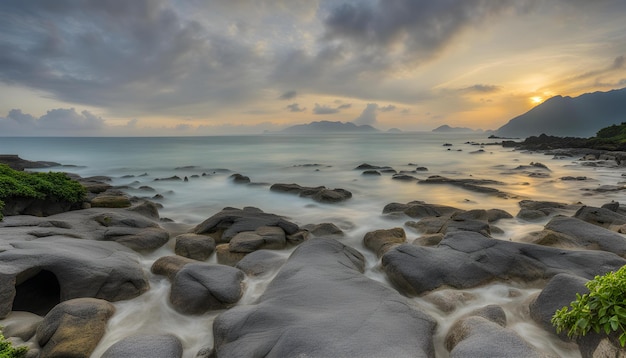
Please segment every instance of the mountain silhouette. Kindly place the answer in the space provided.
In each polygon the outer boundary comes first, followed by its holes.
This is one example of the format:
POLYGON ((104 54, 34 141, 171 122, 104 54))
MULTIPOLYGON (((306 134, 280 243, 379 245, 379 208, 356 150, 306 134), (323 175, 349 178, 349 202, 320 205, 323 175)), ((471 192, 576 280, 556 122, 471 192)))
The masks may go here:
POLYGON ((592 137, 599 129, 626 121, 626 88, 604 92, 597 92, 584 94, 574 98, 570 97, 556 96, 549 99, 525 113, 512 119, 505 125, 496 130, 496 136, 515 137, 525 137, 543 134, 558 136, 585 137, 592 137))

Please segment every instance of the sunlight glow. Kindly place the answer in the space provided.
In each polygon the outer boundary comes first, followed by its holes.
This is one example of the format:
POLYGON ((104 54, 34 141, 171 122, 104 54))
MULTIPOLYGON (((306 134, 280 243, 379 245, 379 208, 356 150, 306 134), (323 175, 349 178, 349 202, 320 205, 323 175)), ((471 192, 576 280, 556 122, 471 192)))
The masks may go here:
POLYGON ((540 104, 543 100, 543 98, 538 96, 535 96, 530 98, 532 104, 540 104))

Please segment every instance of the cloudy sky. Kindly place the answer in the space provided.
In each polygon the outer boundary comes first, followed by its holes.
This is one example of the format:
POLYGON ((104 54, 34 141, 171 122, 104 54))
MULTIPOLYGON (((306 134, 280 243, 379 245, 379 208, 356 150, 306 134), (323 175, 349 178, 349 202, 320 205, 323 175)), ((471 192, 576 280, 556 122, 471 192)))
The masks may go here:
POLYGON ((325 120, 371 124, 381 129, 430 130, 442 124, 493 130, 553 95, 575 96, 587 92, 626 88, 626 0, 134 0, 1 0, 0 9, 0 135, 169 135, 251 133, 280 129, 290 125, 325 120))

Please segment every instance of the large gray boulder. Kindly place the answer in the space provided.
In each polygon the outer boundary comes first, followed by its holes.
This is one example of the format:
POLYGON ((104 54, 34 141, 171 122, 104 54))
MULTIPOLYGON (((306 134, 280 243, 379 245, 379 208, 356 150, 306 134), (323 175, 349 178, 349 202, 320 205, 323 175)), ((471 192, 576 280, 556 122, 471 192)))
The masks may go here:
POLYGON ((296 224, 292 223, 277 215, 269 213, 264 213, 261 209, 250 207, 246 207, 242 209, 227 208, 207 219, 195 227, 192 232, 198 234, 212 234, 216 239, 217 243, 228 243, 237 233, 248 231, 254 231, 258 228, 264 226, 275 226, 281 228, 288 235, 292 235, 298 232, 299 228, 296 224))
POLYGON ((571 251, 537 245, 512 242, 488 238, 476 232, 455 232, 447 234, 437 247, 424 247, 407 244, 396 247, 385 254, 382 258, 382 266, 390 279, 400 288, 409 294, 421 294, 443 286, 449 286, 455 288, 469 288, 488 283, 494 280, 513 280, 532 281, 549 278, 559 273, 570 273, 586 278, 591 278, 619 268, 626 264, 626 260, 612 253, 599 251, 571 251))
POLYGON ((470 316, 456 322, 450 330, 446 338, 446 345, 450 353, 450 358, 465 358, 470 357, 493 358, 546 358, 546 356, 538 351, 515 332, 485 318, 477 316, 470 316))
POLYGON ((125 338, 115 343, 104 352, 101 358, 118 358, 139 357, 162 358, 182 358, 183 350, 182 344, 178 338, 170 334, 153 334, 151 335, 137 335, 125 338))
POLYGON ((206 261, 214 251, 216 246, 215 239, 209 236, 189 233, 176 236, 175 241, 175 254, 200 261, 206 261))
POLYGON ((105 333, 107 322, 116 310, 111 303, 102 300, 87 298, 80 298, 64 302, 58 305, 45 316, 36 333, 37 341, 42 348, 41 357, 89 357, 105 333))
MULTIPOLYGON (((618 231, 622 226, 626 224, 626 215, 604 208, 600 208, 587 206, 583 206, 575 213, 574 217, 592 224, 614 231, 618 231)), ((618 208, 619 204, 617 204, 618 208)))
MULTIPOLYGON (((4 317, 11 311, 16 295, 16 289, 32 281, 38 285, 41 281, 36 278, 45 273, 52 279, 58 281, 59 293, 57 300, 62 301, 83 297, 99 298, 109 301, 127 300, 136 297, 149 289, 148 279, 141 266, 138 256, 129 249, 117 243, 87 240, 80 240, 63 237, 46 237, 30 241, 12 241, 0 255, 0 306, 0 317, 4 317)), ((40 289, 29 287, 44 296, 47 286, 43 285, 40 289)))
POLYGON ((432 318, 410 305, 403 296, 381 284, 363 276, 364 258, 359 252, 334 240, 318 238, 306 241, 297 248, 255 304, 235 307, 219 315, 214 322, 215 352, 216 357, 401 357, 435 357, 432 340, 436 323, 432 318))
POLYGON ((176 274, 172 280, 170 295, 170 301, 176 310, 182 313, 189 314, 201 314, 210 310, 223 309, 229 307, 237 302, 243 294, 243 287, 242 282, 244 278, 243 272, 235 268, 222 265, 215 265, 200 263, 191 263, 182 267, 176 274))
POLYGON ((604 228, 572 217, 556 216, 549 221, 544 228, 548 237, 540 242, 552 246, 558 246, 584 248, 611 252, 623 257, 626 257, 626 237, 604 228))
POLYGON ((383 209, 383 214, 395 214, 402 213, 412 218, 437 217, 449 217, 455 213, 464 211, 464 210, 444 205, 434 204, 429 204, 422 201, 414 201, 406 204, 394 203, 387 204, 383 209))

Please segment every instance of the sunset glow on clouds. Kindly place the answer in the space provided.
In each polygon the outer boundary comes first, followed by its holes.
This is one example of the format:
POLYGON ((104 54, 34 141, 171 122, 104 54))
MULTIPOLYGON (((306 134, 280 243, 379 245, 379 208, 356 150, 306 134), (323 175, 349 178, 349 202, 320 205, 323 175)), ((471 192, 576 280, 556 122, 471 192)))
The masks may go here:
POLYGON ((234 133, 255 133, 318 120, 344 121, 373 125, 380 129, 429 130, 443 124, 492 130, 554 95, 574 95, 626 87, 626 2, 619 0, 436 0, 334 0, 256 1, 234 0, 201 1, 3 0, 0 4, 0 112, 0 135, 204 135, 234 133))

